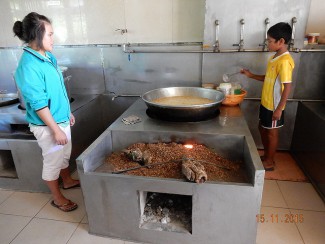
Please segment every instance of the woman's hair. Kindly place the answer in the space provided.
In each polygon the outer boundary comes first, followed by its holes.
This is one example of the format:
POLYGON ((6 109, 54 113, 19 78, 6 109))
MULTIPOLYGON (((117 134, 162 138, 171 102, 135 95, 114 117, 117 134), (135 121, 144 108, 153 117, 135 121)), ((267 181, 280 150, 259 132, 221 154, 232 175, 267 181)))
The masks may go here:
POLYGON ((51 21, 46 17, 35 12, 32 12, 25 16, 25 18, 21 21, 16 21, 14 24, 13 29, 14 35, 19 37, 18 38, 26 43, 36 40, 36 45, 37 43, 38 48, 43 48, 43 39, 45 32, 45 28, 44 23, 46 22, 50 24, 51 24, 51 21))
POLYGON ((273 38, 277 41, 283 38, 285 42, 285 44, 288 44, 291 39, 292 33, 292 29, 290 25, 287 23, 281 22, 279 23, 278 23, 269 28, 269 29, 267 32, 268 35, 273 38))

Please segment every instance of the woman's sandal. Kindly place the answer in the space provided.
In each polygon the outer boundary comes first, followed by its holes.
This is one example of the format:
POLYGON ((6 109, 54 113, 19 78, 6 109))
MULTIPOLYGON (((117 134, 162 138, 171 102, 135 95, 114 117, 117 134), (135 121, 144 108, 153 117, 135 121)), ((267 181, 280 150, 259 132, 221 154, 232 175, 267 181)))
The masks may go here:
POLYGON ((62 189, 65 190, 71 189, 74 188, 80 187, 80 183, 78 183, 69 187, 64 187, 62 184, 62 189))
POLYGON ((78 205, 70 200, 66 203, 61 205, 55 203, 53 199, 51 202, 51 204, 52 206, 57 208, 61 210, 61 211, 68 212, 72 211, 78 208, 78 205))

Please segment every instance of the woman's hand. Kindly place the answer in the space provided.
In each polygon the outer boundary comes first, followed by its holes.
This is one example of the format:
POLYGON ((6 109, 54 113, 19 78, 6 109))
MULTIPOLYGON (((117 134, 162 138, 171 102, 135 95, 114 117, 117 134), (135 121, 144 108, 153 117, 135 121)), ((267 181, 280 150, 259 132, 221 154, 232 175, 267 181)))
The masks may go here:
MULTIPOLYGON (((68 139, 65 133, 61 129, 58 125, 54 120, 52 116, 48 107, 46 107, 36 112, 38 115, 42 120, 53 132, 54 139, 57 144, 60 145, 64 145, 68 143, 68 139)), ((70 120, 70 125, 71 123, 71 118, 70 120)), ((74 121, 74 117, 72 116, 73 117, 73 121, 74 121)))
POLYGON ((70 117, 70 126, 73 126, 75 123, 75 118, 73 114, 71 112, 70 117))
POLYGON ((68 143, 68 140, 66 134, 58 127, 57 131, 56 129, 54 133, 54 138, 57 144, 60 145, 64 145, 68 143))

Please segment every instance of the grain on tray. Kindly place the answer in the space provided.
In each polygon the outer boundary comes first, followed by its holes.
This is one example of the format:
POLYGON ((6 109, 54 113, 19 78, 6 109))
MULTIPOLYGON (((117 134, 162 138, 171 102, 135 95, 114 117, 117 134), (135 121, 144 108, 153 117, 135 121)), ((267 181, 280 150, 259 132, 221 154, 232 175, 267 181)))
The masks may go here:
POLYGON ((179 106, 200 105, 213 103, 215 101, 214 100, 206 98, 194 96, 171 96, 167 97, 164 97, 151 100, 152 103, 155 103, 163 105, 178 106, 179 106))
MULTIPOLYGON (((182 159, 186 158, 199 161, 204 167, 209 181, 243 182, 248 182, 243 161, 232 161, 222 157, 204 145, 198 144, 194 144, 192 149, 185 148, 183 144, 174 142, 168 143, 160 142, 158 143, 135 143, 126 148, 126 150, 133 150, 138 149, 144 152, 145 151, 150 155, 151 159, 150 167, 145 167, 123 173, 123 174, 139 176, 164 178, 185 179, 185 177, 182 173, 182 159), (166 162, 165 164, 155 165, 157 163, 163 163, 166 162)), ((140 166, 139 162, 134 162, 122 152, 114 152, 106 157, 106 163, 110 165, 111 171, 118 171, 140 166)))

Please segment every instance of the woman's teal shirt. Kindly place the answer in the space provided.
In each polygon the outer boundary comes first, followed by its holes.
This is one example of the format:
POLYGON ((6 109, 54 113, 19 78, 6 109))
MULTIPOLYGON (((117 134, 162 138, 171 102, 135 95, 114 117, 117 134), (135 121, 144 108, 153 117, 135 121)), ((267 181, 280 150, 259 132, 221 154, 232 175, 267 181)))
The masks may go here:
POLYGON ((37 125, 44 125, 44 123, 35 112, 43 108, 48 107, 55 121, 58 123, 69 121, 71 112, 69 100, 64 83, 62 73, 53 54, 46 52, 46 57, 28 47, 25 47, 21 58, 15 73, 15 80, 20 91, 24 99, 26 106, 26 119, 29 123, 37 125))

